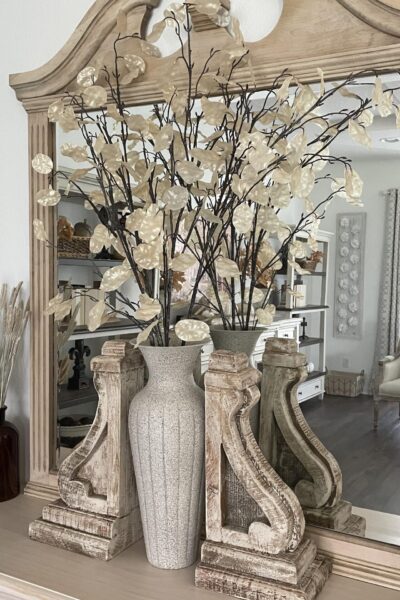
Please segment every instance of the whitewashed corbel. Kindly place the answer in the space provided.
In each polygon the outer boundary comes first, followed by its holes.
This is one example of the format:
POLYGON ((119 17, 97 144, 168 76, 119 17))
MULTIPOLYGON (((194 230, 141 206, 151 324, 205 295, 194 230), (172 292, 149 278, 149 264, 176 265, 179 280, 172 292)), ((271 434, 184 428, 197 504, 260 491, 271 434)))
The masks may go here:
POLYGON ((352 505, 342 499, 342 472, 336 460, 310 428, 299 405, 297 394, 298 385, 307 379, 307 360, 305 355, 298 352, 295 340, 275 338, 267 340, 263 360, 263 371, 261 392, 259 443, 263 453, 283 479, 294 491, 303 508, 307 523, 358 535, 365 535, 366 524, 365 519, 352 514, 352 505))
POLYGON ((104 560, 109 560, 142 537, 142 529, 127 428, 129 404, 134 395, 144 386, 144 362, 140 351, 134 349, 130 343, 125 341, 108 341, 103 345, 102 355, 93 359, 94 384, 99 396, 98 407, 94 421, 86 437, 61 465, 58 476, 60 499, 43 508, 42 517, 30 524, 29 533, 31 539, 104 560))
POLYGON ((222 351, 212 353, 209 369, 205 377, 206 403, 206 540, 202 546, 200 563, 196 569, 195 580, 196 586, 242 598, 250 599, 261 598, 279 600, 312 600, 322 588, 330 572, 330 563, 318 557, 315 544, 304 536, 305 521, 300 504, 295 494, 280 478, 263 455, 252 432, 249 414, 260 398, 259 387, 260 373, 249 366, 248 358, 245 354, 222 351), (239 482, 260 509, 262 516, 245 529, 226 524, 225 516, 226 508, 225 472, 227 464, 231 466, 239 482))

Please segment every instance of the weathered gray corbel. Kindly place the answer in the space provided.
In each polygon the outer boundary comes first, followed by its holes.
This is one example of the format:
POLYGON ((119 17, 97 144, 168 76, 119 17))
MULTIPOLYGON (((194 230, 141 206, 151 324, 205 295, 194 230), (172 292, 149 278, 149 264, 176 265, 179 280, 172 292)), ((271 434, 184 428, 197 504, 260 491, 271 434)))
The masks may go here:
POLYGON ((59 470, 59 485, 60 499, 43 508, 42 517, 30 524, 29 534, 32 539, 100 559, 109 560, 142 537, 142 529, 128 436, 128 410, 131 399, 143 387, 144 373, 144 363, 141 353, 126 341, 108 341, 103 345, 102 355, 93 359, 94 384, 99 396, 98 406, 95 419, 85 439, 64 461, 59 470))
POLYGON ((212 354, 208 371, 205 377, 206 401, 206 540, 202 545, 201 562, 196 569, 195 581, 197 586, 251 600, 258 598, 280 600, 312 600, 322 588, 329 574, 331 564, 318 556, 315 544, 304 536, 305 521, 300 504, 295 494, 281 479, 263 455, 251 430, 249 414, 260 398, 259 383, 260 373, 249 365, 247 355, 218 350, 212 354), (238 480, 260 511, 260 518, 255 519, 246 529, 225 522, 228 508, 226 504, 225 473, 227 464, 231 466, 238 480))
POLYGON ((342 473, 337 461, 312 431, 304 417, 297 398, 297 386, 307 378, 307 360, 305 355, 298 352, 295 340, 277 338, 267 340, 263 360, 263 370, 261 395, 259 441, 263 454, 281 477, 294 491, 302 505, 307 523, 358 535, 365 535, 366 519, 352 514, 352 505, 342 499, 342 473))

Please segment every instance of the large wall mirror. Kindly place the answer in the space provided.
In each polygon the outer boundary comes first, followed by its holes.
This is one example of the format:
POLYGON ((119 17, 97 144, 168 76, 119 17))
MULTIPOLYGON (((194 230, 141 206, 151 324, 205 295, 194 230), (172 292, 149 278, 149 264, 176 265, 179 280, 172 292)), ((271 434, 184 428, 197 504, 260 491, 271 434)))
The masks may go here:
MULTIPOLYGON (((384 117, 376 113, 370 129, 371 148, 365 148, 344 137, 334 148, 336 156, 348 156, 364 181, 363 206, 352 210, 340 198, 327 210, 314 271, 297 284, 304 286, 307 302, 297 310, 284 305, 281 294, 277 299, 281 318, 295 317, 299 323, 299 349, 308 356, 309 372, 308 390, 299 400, 303 414, 311 428, 337 460, 343 475, 343 499, 352 504, 352 513, 365 522, 364 530, 349 532, 311 528, 324 552, 334 556, 336 572, 400 587, 400 518, 399 439, 400 371, 397 360, 398 318, 399 219, 397 168, 400 139, 397 114, 384 117), (351 566, 345 560, 353 556, 351 566)), ((57 209, 45 211, 35 203, 35 195, 45 182, 44 176, 31 175, 31 215, 42 219, 52 236, 53 247, 45 248, 35 240, 31 241, 32 304, 31 469, 27 493, 47 499, 57 494, 57 467, 85 435, 96 409, 97 401, 90 370, 90 361, 107 338, 131 337, 134 332, 122 298, 115 297, 115 304, 121 307, 120 318, 106 321, 95 333, 88 329, 88 312, 98 293, 99 274, 122 259, 114 248, 92 252, 88 245, 89 234, 97 222, 85 203, 84 194, 68 190, 59 179, 63 197, 57 209), (58 329, 43 311, 60 286, 85 299, 77 309, 75 327, 58 329), (63 240, 55 251, 57 238, 63 240)), ((286 67, 302 81, 313 84, 320 79, 316 67, 322 68, 327 81, 339 81, 355 72, 365 72, 365 89, 372 85, 376 69, 384 74, 382 80, 387 89, 400 88, 397 70, 400 54, 400 9, 395 2, 320 0, 317 12, 313 0, 285 0, 279 21, 269 36, 250 44, 253 69, 241 68, 240 77, 260 90, 260 95, 286 67)), ((11 76, 11 84, 29 114, 30 158, 39 152, 52 155, 58 170, 68 173, 76 166, 61 148, 63 144, 81 143, 47 121, 47 106, 63 94, 77 75, 103 49, 113 32, 119 8, 128 12, 130 26, 144 36, 152 10, 161 3, 156 0, 97 0, 65 47, 43 67, 33 72, 11 76)), ((174 55, 159 59, 151 58, 144 78, 126 87, 126 103, 142 114, 162 98, 159 78, 170 70, 174 55)), ((214 44, 227 44, 228 34, 203 19, 194 20, 196 51, 200 58, 208 54, 211 36, 214 44)), ((89 174, 79 179, 84 193, 96 193, 96 181, 89 174)), ((329 106, 330 113, 355 100, 351 91, 341 98, 341 106, 329 106)), ((285 274, 281 274, 276 286, 280 295, 285 286, 285 274)), ((133 288, 125 291, 133 295, 138 291, 133 288)), ((333 169, 332 176, 343 176, 333 169)))
MULTIPOLYGON (((286 287, 290 286, 288 270, 275 276, 278 319, 289 310, 291 316, 300 319, 299 351, 307 356, 309 379, 299 388, 298 398, 303 415, 311 429, 336 459, 342 472, 342 500, 347 503, 348 514, 343 510, 343 518, 327 519, 329 509, 312 524, 368 539, 400 546, 400 486, 398 477, 400 441, 400 370, 399 347, 400 327, 399 302, 400 212, 398 163, 400 147, 399 124, 395 112, 374 110, 369 115, 371 122, 366 145, 360 144, 349 135, 339 136, 331 147, 331 154, 349 161, 364 183, 360 194, 360 206, 351 206, 342 198, 335 198, 327 208, 321 226, 325 233, 315 256, 302 265, 308 272, 299 277, 303 297, 297 308, 285 308, 286 287)), ((301 481, 318 481, 311 458, 313 451, 309 449, 309 461, 300 454, 296 459, 280 441, 282 429, 276 436, 276 449, 268 457, 283 479, 296 491, 301 481)), ((339 119, 342 109, 366 98, 374 85, 374 77, 361 77, 347 88, 347 93, 326 103, 320 114, 331 112, 339 119)), ((329 175, 321 188, 309 196, 315 205, 329 194, 332 184, 330 176, 338 180, 343 176, 343 164, 330 165, 320 176, 329 175)), ((396 104, 400 89, 400 79, 398 73, 382 75, 384 93, 393 94, 396 104)), ((272 441, 261 438, 267 430, 269 437, 274 426, 260 428, 260 446, 268 448, 272 441)), ((297 222, 300 215, 292 206, 290 215, 285 215, 287 221, 297 222)), ((304 509, 309 509, 312 505, 305 502, 304 509)))
MULTIPOLYGON (((327 314, 326 363, 327 371, 325 397, 323 402, 313 400, 302 405, 303 413, 315 433, 338 460, 343 476, 343 498, 353 503, 353 513, 366 519, 366 538, 400 545, 400 483, 398 475, 400 465, 399 374, 398 347, 400 334, 399 305, 400 208, 398 187, 400 182, 397 166, 400 148, 400 138, 396 115, 382 116, 377 113, 369 131, 371 147, 360 146, 348 137, 333 144, 332 153, 349 157, 364 183, 362 196, 363 206, 352 210, 342 201, 332 203, 326 213, 323 228, 334 233, 328 270, 330 274, 327 301, 330 308, 327 314)), ((386 88, 399 89, 400 78, 397 73, 384 78, 386 88)))

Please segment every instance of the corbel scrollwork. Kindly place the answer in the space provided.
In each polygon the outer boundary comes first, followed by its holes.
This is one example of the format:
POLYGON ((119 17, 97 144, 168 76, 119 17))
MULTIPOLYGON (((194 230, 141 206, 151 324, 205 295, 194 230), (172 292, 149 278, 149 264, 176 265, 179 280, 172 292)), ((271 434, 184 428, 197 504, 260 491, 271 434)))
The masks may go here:
POLYGON ((85 439, 61 464, 58 478, 60 499, 44 507, 41 518, 30 524, 29 533, 31 539, 104 560, 108 560, 142 537, 142 528, 128 435, 128 410, 131 399, 144 385, 144 362, 141 353, 125 341, 110 341, 103 344, 102 355, 92 360, 95 386, 99 395, 98 407, 95 419, 85 439))
POLYGON ((263 360, 263 373, 261 389, 260 425, 259 435, 260 446, 264 454, 285 482, 293 489, 303 508, 307 522, 360 535, 365 535, 365 520, 352 514, 352 505, 342 499, 342 474, 339 464, 310 428, 299 405, 297 394, 298 386, 307 379, 307 360, 305 355, 298 352, 295 340, 274 338, 267 340, 263 360))
POLYGON ((307 360, 305 355, 297 352, 297 345, 295 340, 278 339, 267 340, 263 361, 262 395, 260 421, 260 447, 279 473, 282 466, 282 439, 278 436, 277 429, 279 430, 292 455, 303 465, 308 478, 304 478, 304 472, 300 472, 294 488, 302 506, 317 508, 324 506, 334 506, 342 495, 342 476, 340 468, 335 458, 325 447, 311 429, 304 417, 297 398, 298 385, 307 379, 307 360))
POLYGON ((250 413, 260 398, 259 383, 261 374, 249 365, 247 354, 218 351, 212 354, 208 371, 205 377, 206 403, 206 541, 202 544, 201 561, 196 570, 195 581, 197 586, 245 599, 266 598, 277 600, 295 599, 312 600, 322 588, 330 572, 330 563, 317 556, 316 546, 311 540, 304 538, 305 521, 299 501, 291 489, 283 482, 262 453, 253 434, 250 421, 250 413), (260 510, 261 516, 256 516, 247 528, 235 527, 226 521, 229 497, 226 492, 225 474, 228 464, 233 471, 239 483, 260 510))
MULTIPOLYGON (((59 470, 59 488, 61 498, 68 507, 109 515, 119 516, 121 508, 115 500, 118 495, 122 477, 129 486, 133 481, 133 469, 130 456, 127 429, 127 415, 129 403, 135 393, 143 387, 144 365, 142 354, 126 342, 105 342, 102 351, 102 355, 93 359, 92 366, 94 373, 94 384, 99 396, 98 406, 94 421, 87 435, 80 445, 64 460, 59 470), (120 468, 114 469, 118 463, 120 468), (122 448, 126 442, 127 448, 122 448)), ((132 501, 135 494, 130 494, 132 501)))
POLYGON ((223 351, 213 352, 208 372, 205 377, 206 391, 206 442, 207 446, 206 463, 207 479, 206 486, 207 518, 207 539, 230 544, 274 554, 286 551, 292 551, 299 545, 304 533, 304 520, 300 505, 294 494, 282 481, 262 454, 251 429, 249 415, 252 408, 259 400, 260 394, 258 387, 260 376, 258 371, 248 366, 248 357, 244 354, 235 354, 223 351), (222 511, 224 490, 223 475, 225 467, 225 455, 237 478, 249 495, 261 508, 265 518, 264 522, 257 520, 250 525, 247 533, 224 525, 224 515, 222 511))

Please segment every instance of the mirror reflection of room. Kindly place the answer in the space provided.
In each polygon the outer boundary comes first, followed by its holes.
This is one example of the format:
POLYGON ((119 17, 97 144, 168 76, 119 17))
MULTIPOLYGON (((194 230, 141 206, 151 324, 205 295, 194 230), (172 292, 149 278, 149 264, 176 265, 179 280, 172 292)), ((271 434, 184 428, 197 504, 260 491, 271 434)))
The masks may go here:
MULTIPOLYGON (((72 299, 71 311, 63 320, 58 322, 57 340, 56 344, 58 357, 55 367, 57 384, 57 415, 56 436, 57 444, 55 462, 57 468, 70 453, 86 436, 94 419, 98 403, 98 394, 93 382, 93 373, 90 366, 92 358, 99 356, 105 340, 130 339, 138 331, 128 318, 133 311, 131 301, 137 300, 139 295, 138 286, 131 280, 107 297, 110 307, 102 319, 101 327, 93 330, 91 312, 104 294, 100 288, 102 277, 108 269, 122 264, 123 258, 113 246, 107 248, 101 243, 97 245, 92 237, 99 220, 85 198, 101 200, 102 194, 97 176, 84 171, 92 166, 87 162, 81 163, 82 171, 73 185, 68 184, 68 179, 77 167, 76 147, 84 142, 81 131, 64 131, 58 124, 56 130, 58 183, 62 196, 58 206, 57 236, 58 280, 59 292, 72 299)), ((144 105, 135 111, 147 116, 151 109, 144 105)), ((100 113, 92 112, 93 119, 100 117, 100 113)), ((96 127, 88 125, 89 133, 96 127)))
MULTIPOLYGON (((399 443, 398 408, 396 401, 396 381, 400 375, 396 360, 398 339, 396 286, 397 264, 395 250, 398 233, 396 161, 400 140, 394 114, 384 117, 372 113, 373 123, 368 130, 371 141, 370 147, 360 144, 349 135, 339 136, 330 148, 333 155, 347 158, 364 183, 359 206, 350 207, 346 199, 336 196, 328 206, 316 238, 318 244, 309 255, 297 261, 300 268, 296 270, 286 264, 276 273, 271 300, 277 307, 273 330, 275 336, 296 339, 299 351, 307 356, 307 379, 299 386, 298 399, 309 426, 337 460, 343 477, 342 501, 345 505, 346 532, 388 542, 398 543, 396 535, 392 533, 400 516, 399 489, 392 475, 398 468, 396 447, 399 443)), ((139 291, 130 281, 112 297, 113 308, 100 327, 91 332, 90 311, 99 299, 102 274, 110 267, 121 264, 122 258, 115 248, 95 247, 89 241, 99 220, 75 185, 72 192, 67 185, 67 178, 76 167, 73 155, 73 147, 82 143, 79 132, 65 133, 57 126, 59 182, 63 195, 58 208, 58 281, 60 290, 71 291, 73 305, 70 316, 62 322, 57 341, 57 434, 56 467, 84 438, 94 420, 98 399, 90 366, 91 357, 100 354, 102 345, 107 339, 130 339, 137 331, 130 321, 126 298, 138 299, 139 291)), ((341 163, 329 165, 325 190, 323 184, 310 195, 316 206, 321 197, 329 197, 333 178, 342 178, 343 171, 341 163)), ((329 101, 323 110, 332 113, 359 100, 361 86, 357 85, 339 100, 329 101)), ((78 184, 84 192, 96 196, 99 190, 96 178, 83 172, 78 184)), ((252 364, 260 363, 265 342, 261 337, 252 364)), ((398 83, 395 76, 384 76, 384 89, 395 88, 398 83)), ((307 243, 307 232, 298 232, 295 241, 307 243)), ((375 79, 364 79, 366 95, 370 91, 375 79)), ((137 107, 135 111, 147 116, 152 107, 137 107)), ((208 357, 213 349, 211 343, 205 353, 208 357)), ((203 360, 202 370, 207 369, 207 360, 203 360)), ((293 222, 298 221, 299 215, 293 213, 293 222)), ((302 470, 300 477, 311 477, 302 470)), ((296 475, 289 482, 295 487, 296 475)), ((285 214, 285 221, 290 223, 290 215, 285 214)))
MULTIPOLYGON (((300 264, 310 273, 302 275, 294 274, 294 286, 301 294, 291 315, 300 319, 299 348, 307 357, 308 380, 300 386, 298 396, 302 411, 310 427, 337 460, 343 475, 343 498, 352 504, 353 513, 366 521, 366 537, 398 545, 400 541, 400 487, 398 481, 400 462, 400 431, 399 408, 400 404, 399 313, 399 284, 400 232, 398 155, 400 147, 400 137, 395 115, 382 116, 374 110, 372 125, 368 129, 370 147, 358 143, 349 136, 341 136, 332 144, 331 151, 336 156, 347 157, 363 182, 362 205, 353 207, 338 197, 331 203, 321 224, 322 239, 318 249, 300 264)), ((286 290, 293 285, 286 274, 277 278, 277 289, 281 304, 287 304, 286 290)), ((398 86, 397 75, 384 77, 384 90, 398 86)), ((336 164, 329 171, 335 177, 343 177, 336 164)), ((350 91, 347 101, 352 102, 351 91, 360 94, 360 89, 350 91)))

